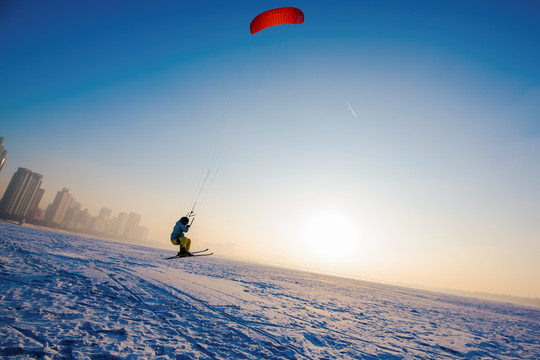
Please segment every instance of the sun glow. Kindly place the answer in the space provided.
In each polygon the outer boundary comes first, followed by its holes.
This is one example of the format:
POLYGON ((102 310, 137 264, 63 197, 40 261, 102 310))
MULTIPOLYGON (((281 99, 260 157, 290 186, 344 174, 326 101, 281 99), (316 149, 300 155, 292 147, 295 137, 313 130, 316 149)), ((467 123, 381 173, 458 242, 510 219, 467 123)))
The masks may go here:
POLYGON ((340 213, 330 212, 325 212, 312 217, 306 222, 302 232, 302 238, 305 248, 314 256, 319 260, 323 260, 331 262, 342 259, 353 253, 358 248, 360 237, 357 228, 353 220, 349 217, 340 213))

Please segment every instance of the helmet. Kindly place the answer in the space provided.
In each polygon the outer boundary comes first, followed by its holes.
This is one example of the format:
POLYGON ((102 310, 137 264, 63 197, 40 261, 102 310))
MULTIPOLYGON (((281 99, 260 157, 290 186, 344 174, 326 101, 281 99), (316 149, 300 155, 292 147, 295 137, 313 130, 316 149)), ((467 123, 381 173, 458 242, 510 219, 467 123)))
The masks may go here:
POLYGON ((189 223, 189 218, 185 217, 182 217, 180 220, 180 222, 184 225, 190 224, 189 223))

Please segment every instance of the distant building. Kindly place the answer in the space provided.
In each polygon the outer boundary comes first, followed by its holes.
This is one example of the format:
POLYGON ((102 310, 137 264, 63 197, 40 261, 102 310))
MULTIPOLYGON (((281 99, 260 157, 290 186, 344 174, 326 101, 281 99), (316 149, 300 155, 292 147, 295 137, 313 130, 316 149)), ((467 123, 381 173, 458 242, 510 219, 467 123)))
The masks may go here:
POLYGON ((4 137, 0 137, 0 172, 6 160, 7 155, 7 151, 4 146, 4 137))
POLYGON ((28 219, 32 222, 43 223, 45 211, 39 208, 35 208, 35 209, 30 211, 28 215, 28 219))
POLYGON ((39 191, 42 181, 42 175, 33 172, 20 166, 13 176, 0 202, 0 216, 23 221, 32 209, 32 206, 37 206, 43 193, 39 191), (40 198, 36 201, 36 196, 40 198))
POLYGON ((74 197, 71 203, 71 205, 65 215, 63 220, 64 224, 66 224, 70 222, 74 222, 81 211, 81 203, 76 201, 74 197))
POLYGON ((37 210, 42 199, 45 191, 44 189, 39 188, 36 193, 30 206, 30 211, 32 211, 37 210))
POLYGON ((147 228, 143 226, 139 226, 141 227, 138 227, 137 232, 135 239, 136 240, 143 242, 147 240, 149 232, 147 228))
POLYGON ((141 215, 134 213, 130 213, 128 219, 126 227, 124 234, 124 237, 130 239, 136 239, 139 229, 139 223, 141 219, 141 215))
POLYGON ((123 212, 118 214, 118 216, 112 219, 109 224, 109 233, 114 236, 117 237, 123 237, 127 224, 128 218, 128 214, 123 212))
POLYGON ((63 226, 69 230, 75 230, 77 227, 77 220, 80 215, 81 211, 81 203, 74 200, 73 198, 71 205, 67 211, 64 217, 63 222, 63 226))
POLYGON ((88 209, 84 209, 79 215, 76 221, 77 225, 75 230, 81 231, 79 230, 89 230, 91 226, 92 221, 92 217, 89 212, 88 209))
POLYGON ((105 233, 107 224, 103 218, 100 218, 99 216, 92 219, 91 231, 97 233, 105 233))
POLYGON ((48 226, 59 226, 61 225, 68 210, 71 206, 74 200, 70 192, 69 188, 65 187, 60 191, 58 191, 54 201, 51 205, 47 210, 45 216, 45 221, 48 226))
POLYGON ((91 229, 93 232, 102 233, 106 233, 107 231, 107 226, 109 222, 110 217, 112 214, 112 210, 107 208, 103 207, 100 212, 100 213, 97 217, 93 219, 93 221, 91 229))
POLYGON ((44 211, 38 208, 41 201, 45 191, 44 189, 39 188, 36 193, 30 206, 30 209, 26 217, 30 221, 35 220, 39 221, 43 221, 44 219, 44 211))
POLYGON ((98 216, 98 217, 102 219, 107 223, 108 223, 112 214, 112 210, 108 208, 102 207, 98 216))

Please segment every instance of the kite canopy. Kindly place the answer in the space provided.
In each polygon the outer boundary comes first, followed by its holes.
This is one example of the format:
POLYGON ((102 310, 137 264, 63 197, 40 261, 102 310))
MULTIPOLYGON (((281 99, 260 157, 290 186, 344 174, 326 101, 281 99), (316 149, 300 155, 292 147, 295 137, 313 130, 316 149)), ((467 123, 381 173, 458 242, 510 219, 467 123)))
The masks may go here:
POLYGON ((250 30, 252 34, 272 26, 286 24, 300 24, 304 23, 304 14, 300 9, 292 7, 283 7, 266 11, 256 16, 252 21, 250 25, 250 30))

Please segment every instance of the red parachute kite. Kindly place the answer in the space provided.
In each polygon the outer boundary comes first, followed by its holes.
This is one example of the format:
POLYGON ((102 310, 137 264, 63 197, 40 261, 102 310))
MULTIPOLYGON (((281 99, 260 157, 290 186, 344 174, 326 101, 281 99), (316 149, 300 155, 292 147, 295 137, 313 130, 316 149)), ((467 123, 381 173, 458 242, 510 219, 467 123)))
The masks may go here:
POLYGON ((256 16, 252 21, 250 25, 250 30, 252 34, 272 26, 284 24, 300 24, 304 23, 304 14, 300 9, 292 7, 283 7, 266 11, 256 16))

